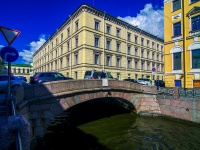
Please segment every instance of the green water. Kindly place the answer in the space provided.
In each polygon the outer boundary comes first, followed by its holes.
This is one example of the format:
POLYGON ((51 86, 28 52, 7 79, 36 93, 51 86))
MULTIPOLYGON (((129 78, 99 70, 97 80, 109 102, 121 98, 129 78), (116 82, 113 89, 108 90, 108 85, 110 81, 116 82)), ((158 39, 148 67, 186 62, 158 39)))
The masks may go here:
POLYGON ((79 126, 78 128, 85 133, 93 136, 97 138, 99 143, 104 146, 108 149, 117 150, 177 150, 196 150, 200 149, 200 126, 195 124, 188 123, 172 119, 162 118, 161 117, 155 118, 137 116, 134 114, 124 114, 110 117, 95 121, 79 126))
POLYGON ((53 126, 49 127, 44 139, 34 150, 200 150, 200 124, 191 123, 175 119, 164 117, 150 117, 140 116, 134 113, 131 113, 134 108, 134 106, 126 101, 116 98, 104 98, 102 99, 97 99, 88 101, 74 106, 62 114, 63 118, 61 118, 62 123, 56 122, 53 126))

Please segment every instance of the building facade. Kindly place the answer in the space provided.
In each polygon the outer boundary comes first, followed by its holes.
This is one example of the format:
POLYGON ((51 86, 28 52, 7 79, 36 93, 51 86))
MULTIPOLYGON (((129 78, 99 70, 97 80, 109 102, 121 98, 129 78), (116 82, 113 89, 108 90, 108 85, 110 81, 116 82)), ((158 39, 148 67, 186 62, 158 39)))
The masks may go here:
POLYGON ((200 0, 164 0, 164 38, 165 60, 165 85, 168 87, 172 87, 177 86, 185 88, 189 88, 200 87, 200 0))
POLYGON ((36 52, 33 56, 33 72, 52 71, 57 71, 63 74, 63 75, 71 77, 75 79, 83 79, 86 71, 95 69, 98 70, 104 70, 111 73, 113 77, 121 80, 125 78, 132 78, 136 79, 140 77, 147 78, 158 78, 163 79, 164 69, 164 40, 153 35, 127 23, 93 7, 86 5, 81 5, 57 30, 36 52), (155 68, 153 74, 151 68, 155 68))
MULTIPOLYGON (((30 81, 30 77, 32 74, 30 73, 34 72, 32 70, 32 66, 29 64, 12 64, 11 62, 11 73, 16 76, 22 76, 26 77, 27 81, 30 81)), ((3 74, 8 73, 8 66, 7 62, 4 66, 4 69, 3 67, 2 72, 3 74)))

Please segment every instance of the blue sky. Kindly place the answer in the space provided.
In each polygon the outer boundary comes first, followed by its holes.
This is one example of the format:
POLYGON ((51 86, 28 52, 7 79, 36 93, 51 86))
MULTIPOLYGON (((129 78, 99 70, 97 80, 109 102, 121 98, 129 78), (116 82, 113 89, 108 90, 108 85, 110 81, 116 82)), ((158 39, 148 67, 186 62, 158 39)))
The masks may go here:
MULTIPOLYGON (((33 54, 64 22, 81 4, 88 4, 109 14, 113 16, 128 22, 133 25, 138 27, 159 37, 163 38, 164 21, 163 18, 163 0, 2 0, 0 4, 1 5, 0 14, 0 26, 17 30, 21 32, 20 34, 10 46, 13 47, 19 52, 19 58, 13 63, 17 63, 21 64, 30 62, 33 54)), ((2 33, 0 33, 0 49, 5 46, 9 46, 8 45, 2 33)))

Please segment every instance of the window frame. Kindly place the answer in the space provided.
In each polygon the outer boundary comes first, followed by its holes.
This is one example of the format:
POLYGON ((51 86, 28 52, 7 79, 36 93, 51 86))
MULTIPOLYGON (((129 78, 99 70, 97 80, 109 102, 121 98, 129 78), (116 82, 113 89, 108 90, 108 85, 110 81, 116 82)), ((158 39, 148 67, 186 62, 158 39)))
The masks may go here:
POLYGON ((173 12, 178 10, 181 9, 181 0, 173 0, 172 4, 172 8, 173 12))
POLYGON ((191 31, 195 31, 200 30, 200 14, 192 17, 191 18, 191 31), (193 24, 195 21, 195 26, 196 24, 195 28, 195 30, 193 24), (196 19, 196 18, 197 18, 198 19, 196 19), (195 20, 194 20, 194 19, 195 19, 195 20))
POLYGON ((179 22, 173 23, 173 37, 177 37, 182 35, 182 25, 180 20, 179 22))

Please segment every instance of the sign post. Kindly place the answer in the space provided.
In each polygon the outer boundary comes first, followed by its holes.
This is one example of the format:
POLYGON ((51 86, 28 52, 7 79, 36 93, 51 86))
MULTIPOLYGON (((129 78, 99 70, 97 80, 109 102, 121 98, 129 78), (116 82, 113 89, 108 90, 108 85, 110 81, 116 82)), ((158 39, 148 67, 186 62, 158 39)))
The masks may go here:
POLYGON ((20 33, 20 31, 4 27, 0 26, 0 30, 2 33, 8 44, 8 47, 6 47, 2 48, 1 52, 1 56, 3 60, 8 62, 8 95, 10 98, 10 85, 11 81, 10 83, 11 73, 11 62, 15 61, 17 60, 19 55, 17 50, 9 46, 14 42, 14 41, 20 33))
POLYGON ((156 72, 156 68, 152 68, 152 77, 153 75, 152 80, 152 85, 155 85, 154 76, 156 72))

